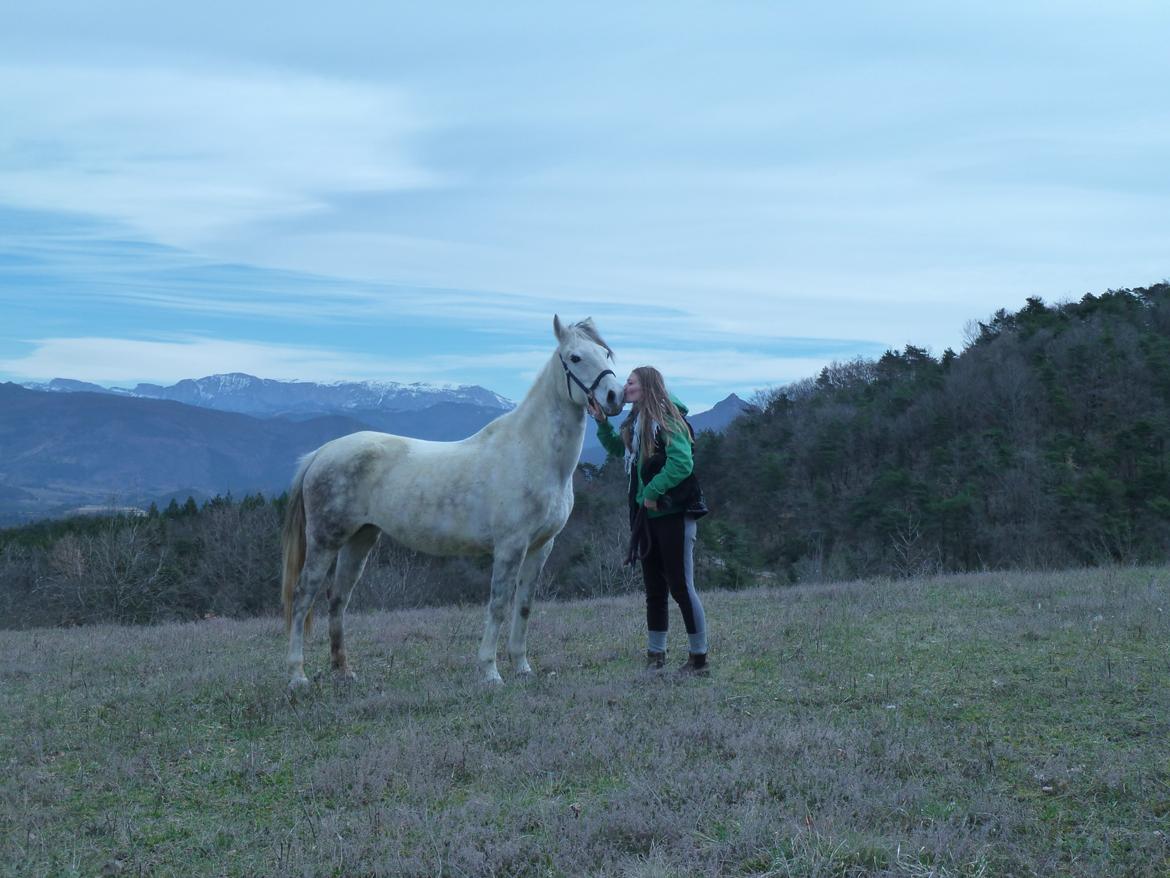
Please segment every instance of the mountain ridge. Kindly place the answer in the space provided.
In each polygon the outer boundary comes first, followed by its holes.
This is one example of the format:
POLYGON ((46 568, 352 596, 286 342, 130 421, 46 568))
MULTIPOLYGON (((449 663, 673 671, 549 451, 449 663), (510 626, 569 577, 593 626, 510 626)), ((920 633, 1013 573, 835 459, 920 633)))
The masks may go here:
POLYGON ((439 385, 420 383, 407 384, 391 381, 340 381, 334 382, 292 381, 262 378, 244 372, 215 373, 198 379, 183 379, 171 385, 139 383, 132 389, 109 387, 68 378, 55 378, 48 382, 23 384, 26 389, 58 393, 91 392, 117 396, 169 400, 212 409, 258 415, 274 415, 311 412, 338 413, 358 410, 417 411, 443 402, 475 405, 506 411, 516 407, 512 401, 478 385, 439 385))

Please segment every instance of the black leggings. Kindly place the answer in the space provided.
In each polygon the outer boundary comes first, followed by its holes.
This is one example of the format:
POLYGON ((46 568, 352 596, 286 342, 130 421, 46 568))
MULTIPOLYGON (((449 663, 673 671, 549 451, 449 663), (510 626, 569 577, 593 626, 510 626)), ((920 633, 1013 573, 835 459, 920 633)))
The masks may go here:
POLYGON ((692 561, 686 536, 687 516, 683 514, 671 514, 666 516, 648 518, 651 540, 651 551, 641 562, 646 593, 647 627, 649 631, 667 631, 669 617, 667 595, 673 597, 680 609, 688 635, 696 633, 704 621, 700 603, 696 614, 697 595, 692 601, 693 585, 687 581, 692 569, 692 561))

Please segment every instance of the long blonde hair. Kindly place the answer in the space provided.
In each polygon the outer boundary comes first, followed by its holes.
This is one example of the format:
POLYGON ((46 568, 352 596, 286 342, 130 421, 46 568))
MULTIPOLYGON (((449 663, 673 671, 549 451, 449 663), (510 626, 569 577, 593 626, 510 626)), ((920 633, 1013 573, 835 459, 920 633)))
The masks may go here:
POLYGON ((633 431, 635 419, 642 415, 639 420, 639 455, 640 461, 653 453, 655 441, 654 430, 655 423, 669 431, 684 427, 685 421, 681 412, 669 397, 662 374, 653 366, 639 366, 631 371, 637 375, 642 392, 642 398, 633 408, 620 427, 620 434, 627 450, 633 451, 633 431))

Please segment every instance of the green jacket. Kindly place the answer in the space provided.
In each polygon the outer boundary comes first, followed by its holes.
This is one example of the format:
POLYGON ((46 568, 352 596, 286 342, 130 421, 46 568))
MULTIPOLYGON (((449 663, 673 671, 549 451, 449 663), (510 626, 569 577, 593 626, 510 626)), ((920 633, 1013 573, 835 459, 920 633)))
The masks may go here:
MULTIPOLYGON (((642 484, 640 461, 635 461, 631 474, 631 480, 636 480, 636 492, 633 497, 634 503, 640 507, 646 499, 656 501, 667 491, 681 483, 693 470, 692 442, 686 424, 674 425, 666 435, 666 459, 663 467, 648 483, 642 484)), ((608 420, 598 424, 597 435, 600 442, 610 457, 623 457, 626 450, 620 435, 608 420)), ((650 518, 679 512, 675 509, 667 511, 646 509, 650 518)), ((688 413, 688 408, 672 395, 671 400, 684 416, 688 413)))

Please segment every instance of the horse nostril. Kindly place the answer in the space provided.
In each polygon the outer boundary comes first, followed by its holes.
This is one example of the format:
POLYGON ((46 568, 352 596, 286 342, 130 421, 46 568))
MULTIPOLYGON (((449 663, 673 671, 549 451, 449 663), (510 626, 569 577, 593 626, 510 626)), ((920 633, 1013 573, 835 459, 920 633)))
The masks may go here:
POLYGON ((608 403, 612 406, 615 402, 616 398, 616 394, 613 390, 609 390, 607 395, 607 399, 608 403))

